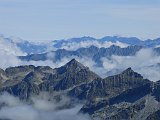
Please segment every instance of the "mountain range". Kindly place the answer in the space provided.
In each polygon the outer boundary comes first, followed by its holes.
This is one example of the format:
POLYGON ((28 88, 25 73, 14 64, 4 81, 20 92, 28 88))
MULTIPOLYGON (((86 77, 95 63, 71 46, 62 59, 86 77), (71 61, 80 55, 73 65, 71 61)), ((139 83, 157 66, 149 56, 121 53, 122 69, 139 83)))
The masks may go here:
POLYGON ((2 36, 4 35, 0 35, 0 39, 2 40, 2 39, 11 43, 17 45, 18 48, 20 48, 20 50, 28 54, 36 54, 46 52, 48 51, 48 46, 51 50, 54 49, 54 50, 57 49, 76 50, 83 47, 87 48, 93 46, 95 46, 99 48, 104 47, 109 47, 113 45, 118 46, 123 48, 129 46, 136 46, 134 45, 145 47, 159 47, 160 45, 160 38, 155 39, 151 40, 153 39, 142 40, 138 38, 134 37, 125 37, 111 36, 107 36, 99 39, 91 37, 85 37, 87 36, 76 38, 67 39, 61 40, 51 40, 50 42, 42 43, 31 42, 24 40, 23 40, 19 38, 7 37, 2 36))
MULTIPOLYGON (((59 102, 61 96, 65 95, 71 98, 69 104, 63 106, 61 109, 71 108, 73 104, 82 104, 81 108, 77 114, 88 114, 92 120, 159 120, 160 106, 160 81, 157 81, 160 68, 159 58, 160 54, 160 39, 148 40, 141 40, 135 37, 128 37, 109 36, 99 39, 89 37, 73 38, 65 40, 56 40, 46 43, 41 43, 37 44, 20 39, 6 38, 0 35, 1 49, 4 56, 10 50, 10 54, 16 55, 22 63, 39 62, 39 61, 44 62, 48 60, 56 64, 66 58, 73 59, 62 66, 55 68, 55 66, 47 66, 25 65, 14 67, 10 67, 5 69, 0 69, 0 94, 7 92, 23 101, 30 102, 31 97, 41 94, 42 92, 46 92, 59 102), (141 71, 143 69, 143 73, 149 74, 151 79, 145 79, 148 78, 133 70, 133 68, 129 67, 125 70, 117 67, 115 71, 104 71, 107 69, 98 69, 103 66, 104 68, 104 62, 107 61, 106 67, 114 68, 119 61, 112 59, 112 56, 122 57, 117 60, 122 60, 120 64, 124 65, 133 62, 135 67, 141 71), (82 58, 88 58, 83 60, 90 65, 89 59, 93 60, 95 67, 92 67, 92 70, 79 62, 78 61, 82 58), (94 72, 97 70, 102 73, 107 72, 106 78, 94 72), (156 77, 156 82, 152 81, 152 77, 156 77), (107 58, 103 62, 101 58, 107 58), (21 54, 25 52, 27 55, 21 54), (5 47, 6 44, 9 47, 5 47), (148 51, 142 51, 146 49, 148 51), (113 72, 115 74, 109 74, 113 72), (128 59, 127 61, 123 59, 128 59), (17 52, 21 53, 17 54, 17 52)), ((0 104, 0 108, 6 105, 4 103, 0 104)), ((7 120, 5 119, 0 119, 1 120, 7 120)))
MULTIPOLYGON (((33 54, 25 56, 19 56, 20 59, 26 61, 44 61, 50 59, 54 62, 58 61, 66 57, 66 58, 73 57, 81 57, 79 58, 85 57, 90 58, 96 62, 98 64, 100 64, 100 59, 104 57, 109 58, 113 55, 122 56, 133 56, 139 51, 145 47, 139 46, 129 46, 125 48, 121 48, 118 46, 112 45, 111 47, 107 48, 101 47, 103 48, 99 48, 95 46, 92 46, 88 48, 80 48, 76 50, 70 51, 72 50, 59 49, 55 51, 46 52, 46 53, 37 54, 33 54)), ((160 47, 156 48, 153 48, 153 51, 158 55, 160 55, 160 47)))
POLYGON ((134 37, 124 37, 112 36, 108 36, 98 39, 92 37, 88 37, 84 36, 85 37, 77 38, 73 38, 65 40, 57 40, 53 41, 54 45, 54 47, 55 47, 59 49, 63 48, 64 45, 73 45, 77 43, 78 44, 86 43, 87 44, 88 42, 89 46, 86 46, 89 47, 92 45, 94 45, 95 42, 102 43, 100 44, 104 44, 108 42, 109 42, 113 43, 110 45, 117 45, 115 46, 121 45, 117 43, 117 42, 130 46, 139 45, 137 46, 151 47, 155 47, 159 45, 160 45, 160 38, 155 39, 151 40, 152 39, 142 40, 141 39, 134 37), (89 44, 91 42, 92 44, 89 44))
POLYGON ((43 91, 53 94, 57 93, 60 95, 64 94, 71 97, 80 100, 78 101, 83 101, 83 106, 79 112, 82 113, 89 114, 92 120, 96 120, 97 118, 101 120, 157 120, 160 118, 159 115, 160 107, 159 109, 160 95, 160 86, 159 81, 155 82, 143 78, 140 74, 135 72, 130 67, 121 73, 116 75, 107 77, 103 79, 88 68, 74 59, 73 59, 63 66, 53 69, 48 66, 40 66, 36 67, 32 65, 13 67, 7 68, 6 70, 0 69, 0 92, 7 92, 22 99, 27 101, 30 96, 39 94, 43 91))

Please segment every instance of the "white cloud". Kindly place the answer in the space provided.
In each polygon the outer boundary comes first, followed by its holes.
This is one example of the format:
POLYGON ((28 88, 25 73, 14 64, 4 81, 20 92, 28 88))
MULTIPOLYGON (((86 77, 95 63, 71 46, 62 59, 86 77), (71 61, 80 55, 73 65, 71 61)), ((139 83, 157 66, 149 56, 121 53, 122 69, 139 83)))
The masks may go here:
POLYGON ((63 43, 61 47, 61 49, 72 50, 76 50, 80 48, 87 48, 91 46, 95 46, 99 48, 103 47, 106 48, 111 47, 109 46, 115 45, 120 47, 123 48, 129 46, 127 44, 119 42, 120 41, 112 42, 109 41, 108 43, 107 41, 102 43, 98 41, 93 41, 85 40, 87 41, 82 41, 78 43, 76 42, 63 43))
POLYGON ((50 97, 49 96, 45 94, 44 97, 40 96, 35 96, 31 99, 31 103, 28 103, 21 101, 16 97, 14 97, 8 94, 4 93, 4 94, 0 96, 0 98, 3 98, 3 101, 0 101, 0 104, 5 104, 5 106, 2 106, 0 110, 0 119, 20 120, 90 120, 89 116, 88 115, 78 114, 79 111, 82 106, 80 105, 78 105, 74 107, 67 109, 59 110, 56 108, 59 104, 59 106, 63 106, 65 103, 64 99, 67 99, 68 101, 68 98, 63 97, 62 102, 57 102, 50 100, 49 101, 50 97), (12 103, 8 104, 8 98, 11 99, 11 98, 13 99, 12 103), (17 104, 18 103, 20 104, 17 104))
POLYGON ((18 60, 16 56, 23 55, 24 55, 26 54, 22 52, 14 43, 7 41, 7 39, 4 39, 1 35, 0 37, 0 58, 1 56, 0 68, 4 68, 12 66, 16 66, 19 65, 20 60, 18 60))
POLYGON ((9 41, 1 36, 0 37, 0 51, 2 52, 6 52, 8 54, 19 56, 17 55, 23 55, 26 53, 24 53, 16 46, 17 45, 9 41))
POLYGON ((110 71, 114 71, 112 70, 119 69, 121 71, 129 67, 130 67, 137 72, 138 72, 144 76, 144 77, 154 81, 160 80, 160 73, 159 75, 160 67, 156 64, 160 63, 160 56, 156 55, 156 53, 154 53, 152 49, 142 49, 134 56, 112 56, 111 59, 105 58, 100 59, 102 60, 104 69, 109 72, 110 71))
POLYGON ((54 63, 50 60, 42 61, 35 62, 37 61, 30 61, 28 62, 22 61, 16 57, 19 56, 25 55, 27 54, 23 52, 17 47, 16 43, 13 42, 21 42, 19 41, 24 42, 20 40, 22 39, 18 39, 14 38, 15 39, 8 38, 4 38, 3 35, 0 35, 0 58, 1 56, 0 68, 4 69, 8 67, 12 67, 22 65, 30 65, 30 64, 38 66, 46 66, 46 65, 50 66, 54 68, 58 65, 56 64, 52 64, 54 63), (10 39, 12 40, 7 40, 10 39))
POLYGON ((159 48, 160 46, 160 45, 156 45, 155 48, 159 48))
POLYGON ((4 104, 11 106, 16 106, 22 103, 20 101, 19 99, 15 97, 10 95, 11 94, 5 93, 3 93, 0 97, 0 105, 2 103, 6 103, 4 104))

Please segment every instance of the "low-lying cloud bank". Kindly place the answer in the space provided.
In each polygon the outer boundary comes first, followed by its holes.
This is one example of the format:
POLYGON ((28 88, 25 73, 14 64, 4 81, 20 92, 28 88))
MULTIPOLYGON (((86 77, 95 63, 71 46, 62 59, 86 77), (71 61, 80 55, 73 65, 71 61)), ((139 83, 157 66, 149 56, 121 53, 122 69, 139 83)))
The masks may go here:
POLYGON ((104 58, 102 58, 102 61, 104 69, 108 71, 112 71, 116 69, 123 70, 129 67, 130 67, 137 72, 141 73, 144 77, 154 81, 159 80, 160 80, 160 73, 159 75, 160 69, 160 56, 159 56, 151 49, 142 49, 134 56, 115 56, 113 55, 110 59, 104 58))
POLYGON ((97 41, 99 40, 95 40, 91 41, 93 40, 89 41, 91 40, 85 40, 87 41, 83 41, 76 43, 78 42, 71 42, 63 43, 60 47, 59 49, 73 50, 71 51, 76 50, 83 47, 83 48, 87 48, 93 46, 95 46, 99 48, 105 47, 103 48, 108 48, 113 45, 118 46, 122 48, 128 47, 128 44, 123 43, 118 41, 114 42, 109 41, 101 42, 97 41))
POLYGON ((0 37, 0 52, 6 53, 10 55, 19 55, 17 56, 21 55, 25 55, 26 54, 22 52, 16 45, 16 44, 9 41, 8 41, 1 36, 0 37))
POLYGON ((19 120, 90 120, 89 116, 88 115, 78 114, 79 111, 82 106, 80 105, 75 106, 71 108, 58 110, 57 108, 62 106, 66 104, 67 103, 69 99, 65 97, 63 97, 61 101, 57 102, 52 99, 51 101, 50 96, 47 95, 49 94, 43 93, 38 96, 36 96, 29 98, 31 99, 29 103, 27 102, 20 101, 19 98, 13 96, 7 93, 2 93, 4 94, 0 95, 0 105, 2 105, 0 108, 0 119, 19 120))
POLYGON ((27 55, 21 51, 16 45, 16 44, 10 42, 6 40, 2 37, 0 35, 0 59, 1 57, 0 62, 0 66, 1 68, 5 68, 11 66, 19 65, 19 61, 16 56, 23 55, 27 55))

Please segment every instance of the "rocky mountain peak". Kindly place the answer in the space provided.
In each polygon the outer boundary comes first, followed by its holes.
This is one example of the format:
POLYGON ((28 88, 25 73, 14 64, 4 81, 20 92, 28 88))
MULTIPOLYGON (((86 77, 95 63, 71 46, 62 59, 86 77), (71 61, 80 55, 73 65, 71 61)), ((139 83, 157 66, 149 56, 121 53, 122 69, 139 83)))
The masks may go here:
POLYGON ((130 67, 128 68, 122 72, 122 75, 133 77, 138 78, 143 78, 140 74, 136 72, 130 67))
POLYGON ((76 59, 72 59, 71 61, 67 63, 64 67, 69 68, 76 69, 80 69, 78 70, 83 69, 88 69, 88 67, 86 67, 82 64, 77 61, 76 59))
POLYGON ((128 68, 124 71, 122 72, 125 73, 128 72, 126 73, 130 72, 134 72, 132 68, 130 67, 128 68))
POLYGON ((79 64, 79 62, 75 59, 73 59, 66 64, 68 65, 75 64, 79 64))

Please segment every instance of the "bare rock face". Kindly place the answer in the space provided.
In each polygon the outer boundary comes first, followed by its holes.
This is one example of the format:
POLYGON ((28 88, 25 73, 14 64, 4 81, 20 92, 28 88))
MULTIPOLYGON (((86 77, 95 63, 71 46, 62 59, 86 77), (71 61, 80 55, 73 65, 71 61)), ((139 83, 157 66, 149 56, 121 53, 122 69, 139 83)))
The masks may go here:
POLYGON ((160 110, 157 111, 149 116, 148 116, 146 120, 160 120, 160 110))
POLYGON ((0 87, 3 87, 3 85, 9 78, 8 79, 7 75, 3 69, 0 69, 0 87))
MULTIPOLYGON (((96 80, 99 82, 93 82, 97 88, 93 89, 96 91, 91 90, 91 91, 87 93, 91 93, 93 98, 95 99, 89 99, 89 102, 86 103, 81 110, 81 112, 90 114, 93 118, 101 116, 100 117, 101 119, 108 120, 112 119, 113 120, 125 119, 126 120, 131 119, 138 111, 142 110, 145 106, 145 100, 141 100, 140 102, 136 102, 138 101, 147 95, 151 93, 152 89, 151 88, 151 83, 149 80, 143 79, 143 77, 139 74, 135 72, 130 68, 129 68, 125 70, 125 71, 118 75, 108 77, 102 80, 96 80), (99 84, 101 84, 101 86, 99 89, 99 84), (102 94, 97 94, 97 93, 101 93, 102 94)), ((93 88, 92 86, 91 89, 93 88)))
POLYGON ((150 81, 145 79, 139 74, 135 72, 130 68, 129 68, 120 74, 113 76, 108 77, 104 79, 99 78, 95 80, 88 84, 83 84, 79 86, 78 86, 71 90, 69 94, 73 95, 73 96, 75 95, 81 99, 92 99, 92 100, 97 98, 97 99, 113 97, 128 90, 129 91, 130 89, 130 91, 134 88, 136 88, 147 85, 150 87, 150 81))
POLYGON ((80 63, 74 59, 70 61, 70 62, 63 66, 59 68, 53 69, 47 66, 40 66, 36 67, 32 66, 23 66, 8 68, 4 71, 1 72, 10 78, 4 85, 3 83, 2 88, 1 86, 2 91, 7 91, 18 96, 23 99, 28 98, 28 95, 33 94, 38 94, 40 90, 43 91, 58 91, 70 89, 75 86, 79 85, 83 83, 87 84, 89 82, 97 78, 101 78, 80 63))
POLYGON ((152 82, 144 78, 139 74, 135 72, 130 68, 127 69, 121 73, 117 75, 107 77, 104 79, 101 78, 93 72, 89 70, 89 68, 83 65, 74 59, 73 59, 62 67, 53 69, 47 66, 40 66, 36 67, 31 65, 27 66, 23 66, 8 68, 4 71, 5 70, 0 69, 0 91, 3 92, 5 91, 10 93, 15 96, 17 96, 21 99, 26 100, 33 95, 37 95, 43 91, 48 92, 54 94, 56 91, 60 94, 64 94, 77 99, 86 101, 80 111, 80 112, 85 113, 90 115, 93 120, 96 118, 100 118, 100 120, 118 120, 122 119, 127 120, 134 120, 138 119, 145 120, 152 120, 159 119, 159 108, 153 109, 159 105, 160 99, 160 86, 159 82, 152 82), (148 108, 153 108, 149 110, 148 108))
POLYGON ((63 90, 68 89, 75 86, 79 85, 83 83, 87 83, 97 78, 101 78, 100 77, 91 71, 90 71, 88 67, 83 66, 82 64, 78 62, 74 59, 72 60, 64 66, 60 67, 61 68, 56 69, 58 76, 59 81, 58 82, 55 87, 56 90, 63 90))

